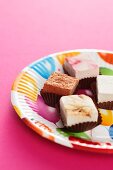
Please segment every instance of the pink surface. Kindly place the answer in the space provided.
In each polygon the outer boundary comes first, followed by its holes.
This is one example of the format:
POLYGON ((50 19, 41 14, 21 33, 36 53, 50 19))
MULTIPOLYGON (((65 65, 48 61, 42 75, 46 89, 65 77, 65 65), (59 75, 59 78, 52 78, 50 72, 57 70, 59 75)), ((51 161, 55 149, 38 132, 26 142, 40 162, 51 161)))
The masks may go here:
POLYGON ((0 95, 0 147, 0 170, 27 170, 36 169, 45 170, 71 169, 91 169, 91 166, 97 169, 103 169, 112 168, 113 155, 97 154, 73 150, 53 143, 43 138, 36 134, 22 123, 11 106, 10 97, 10 91, 12 83, 21 69, 33 61, 45 55, 59 51, 80 48, 93 48, 113 50, 113 0, 39 0, 1 0, 0 3, 0 95))

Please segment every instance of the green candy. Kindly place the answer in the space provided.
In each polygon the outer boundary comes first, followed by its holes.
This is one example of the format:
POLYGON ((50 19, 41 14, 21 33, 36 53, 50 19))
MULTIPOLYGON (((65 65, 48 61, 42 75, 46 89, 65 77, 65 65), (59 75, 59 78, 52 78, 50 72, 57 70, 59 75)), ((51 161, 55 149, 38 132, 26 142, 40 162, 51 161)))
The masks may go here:
POLYGON ((102 67, 100 69, 100 74, 103 75, 113 75, 113 70, 108 68, 102 67))
POLYGON ((85 140, 90 140, 90 137, 84 132, 77 133, 68 131, 62 128, 57 128, 57 131, 65 137, 73 136, 78 138, 87 139, 85 140))

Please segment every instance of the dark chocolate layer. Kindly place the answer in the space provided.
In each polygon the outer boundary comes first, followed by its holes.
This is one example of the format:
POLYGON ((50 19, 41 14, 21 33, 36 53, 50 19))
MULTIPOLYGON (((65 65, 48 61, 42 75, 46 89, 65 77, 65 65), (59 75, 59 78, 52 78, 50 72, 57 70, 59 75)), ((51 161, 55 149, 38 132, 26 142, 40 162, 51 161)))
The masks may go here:
POLYGON ((41 91, 40 94, 41 92, 41 96, 42 96, 44 101, 48 106, 55 107, 56 103, 58 103, 60 99, 60 98, 63 96, 52 93, 46 93, 45 91, 45 93, 41 91))
POLYGON ((98 103, 98 108, 109 110, 113 110, 113 101, 107 101, 109 102, 98 103))
MULTIPOLYGON (((90 130, 101 124, 102 120, 102 118, 100 112, 98 112, 98 118, 97 122, 93 122, 92 120, 92 122, 88 122, 80 123, 70 126, 65 126, 63 127, 69 130, 69 131, 76 132, 82 132, 90 130)), ((64 121, 61 117, 63 123, 64 125, 64 121)))
MULTIPOLYGON (((89 77, 91 78, 86 78, 79 80, 79 84, 77 88, 78 89, 90 89, 92 83, 95 82, 96 82, 96 77, 89 77)), ((65 74, 69 75, 70 76, 69 74, 64 67, 63 67, 65 74)))

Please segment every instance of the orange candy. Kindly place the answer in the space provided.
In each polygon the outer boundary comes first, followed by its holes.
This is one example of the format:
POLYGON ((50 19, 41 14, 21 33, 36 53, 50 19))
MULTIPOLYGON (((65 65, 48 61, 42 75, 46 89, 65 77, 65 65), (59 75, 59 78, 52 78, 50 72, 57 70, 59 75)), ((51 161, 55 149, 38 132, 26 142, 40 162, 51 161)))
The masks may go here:
POLYGON ((113 111, 109 110, 103 111, 105 112, 101 111, 101 108, 100 111, 102 118, 102 123, 101 124, 105 126, 111 126, 113 123, 113 111))
POLYGON ((105 61, 110 64, 113 64, 113 54, 109 53, 104 53, 100 52, 98 53, 101 58, 105 61))

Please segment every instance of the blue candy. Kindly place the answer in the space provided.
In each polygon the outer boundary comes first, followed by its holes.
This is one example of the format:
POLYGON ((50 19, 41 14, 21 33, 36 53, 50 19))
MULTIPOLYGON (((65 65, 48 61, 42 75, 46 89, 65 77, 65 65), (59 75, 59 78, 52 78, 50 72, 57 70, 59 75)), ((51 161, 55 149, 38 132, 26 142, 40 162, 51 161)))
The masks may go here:
POLYGON ((110 126, 109 130, 109 134, 112 139, 113 139, 113 125, 111 126, 110 126))

